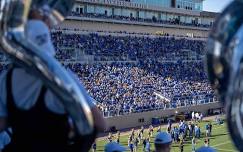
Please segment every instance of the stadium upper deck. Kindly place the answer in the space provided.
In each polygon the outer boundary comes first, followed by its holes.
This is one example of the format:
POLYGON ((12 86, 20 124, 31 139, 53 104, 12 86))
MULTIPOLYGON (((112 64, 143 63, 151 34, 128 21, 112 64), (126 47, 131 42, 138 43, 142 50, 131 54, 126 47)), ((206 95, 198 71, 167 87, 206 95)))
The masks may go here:
POLYGON ((179 8, 191 10, 195 10, 202 11, 203 6, 202 1, 204 0, 124 0, 122 1, 133 2, 140 4, 145 4, 146 6, 146 4, 154 6, 159 6, 171 8, 179 8))
POLYGON ((112 31, 123 31, 145 33, 169 33, 173 35, 184 35, 206 37, 210 27, 213 23, 217 13, 207 12, 203 11, 202 4, 203 0, 77 0, 72 12, 72 13, 64 23, 59 27, 64 28, 80 28, 86 30, 100 30, 107 31, 108 29, 112 31))

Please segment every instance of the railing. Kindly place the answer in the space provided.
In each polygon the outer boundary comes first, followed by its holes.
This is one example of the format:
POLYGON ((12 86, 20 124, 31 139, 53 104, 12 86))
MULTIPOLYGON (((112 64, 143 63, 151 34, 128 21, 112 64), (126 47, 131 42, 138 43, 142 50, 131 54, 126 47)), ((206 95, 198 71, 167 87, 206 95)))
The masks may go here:
POLYGON ((101 19, 108 19, 121 22, 125 22, 127 21, 131 23, 145 23, 149 24, 168 25, 190 27, 199 28, 208 29, 212 26, 211 25, 201 24, 195 24, 179 22, 177 23, 176 21, 170 20, 172 21, 167 20, 151 19, 137 18, 133 17, 121 16, 114 15, 108 16, 109 15, 100 14, 90 13, 80 14, 73 12, 69 18, 67 19, 75 19, 71 16, 78 17, 88 18, 101 19))
POLYGON ((206 104, 219 102, 218 100, 210 99, 206 99, 204 100, 199 100, 194 103, 190 102, 186 103, 188 102, 181 102, 180 104, 174 105, 170 104, 166 104, 162 106, 159 106, 155 108, 151 108, 135 110, 128 109, 118 110, 120 109, 115 110, 101 111, 103 112, 103 116, 107 118, 108 117, 120 116, 127 115, 134 113, 138 113, 154 111, 161 110, 173 109, 186 107, 190 108, 189 107, 198 105, 202 105, 206 104))

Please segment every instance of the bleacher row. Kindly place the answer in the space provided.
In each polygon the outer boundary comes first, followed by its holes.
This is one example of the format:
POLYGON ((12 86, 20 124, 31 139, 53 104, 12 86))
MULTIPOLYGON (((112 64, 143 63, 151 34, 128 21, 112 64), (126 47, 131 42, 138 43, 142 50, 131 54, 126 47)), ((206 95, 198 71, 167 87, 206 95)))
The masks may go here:
POLYGON ((86 34, 79 33, 75 34, 66 30, 65 32, 59 31, 52 31, 52 38, 57 51, 56 58, 63 63, 63 65, 75 72, 90 94, 97 102, 98 107, 101 109, 106 117, 161 109, 170 108, 176 108, 182 106, 188 106, 207 103, 216 101, 213 91, 210 86, 203 68, 203 63, 202 59, 205 53, 205 41, 188 39, 183 38, 165 37, 134 36, 128 35, 123 36, 101 35, 96 33, 86 34), (83 61, 86 57, 90 59, 88 63, 83 61))

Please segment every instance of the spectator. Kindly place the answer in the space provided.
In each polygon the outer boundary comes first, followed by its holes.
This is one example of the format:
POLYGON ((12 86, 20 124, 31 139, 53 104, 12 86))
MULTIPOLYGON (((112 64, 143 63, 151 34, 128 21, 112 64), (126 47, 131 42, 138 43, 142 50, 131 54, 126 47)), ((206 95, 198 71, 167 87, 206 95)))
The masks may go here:
POLYGON ((120 142, 120 131, 117 131, 117 140, 116 140, 119 145, 120 142))
POLYGON ((209 138, 212 134, 212 127, 213 127, 210 121, 209 126, 209 138))
POLYGON ((207 136, 204 141, 204 145, 205 147, 209 147, 209 142, 210 140, 207 136))
POLYGON ((152 125, 150 125, 148 131, 148 137, 151 138, 153 134, 153 131, 154 129, 152 125))
POLYGON ((181 141, 179 139, 179 129, 176 127, 174 127, 174 131, 175 141, 177 142, 181 141))
POLYGON ((196 120, 199 121, 200 117, 199 119, 199 114, 198 111, 195 115, 196 120))
POLYGON ((134 139, 132 135, 131 134, 128 138, 128 146, 130 150, 130 152, 133 152, 134 148, 134 146, 133 139, 134 139))
POLYGON ((168 121, 167 128, 167 132, 170 133, 172 126, 172 122, 170 118, 168 121))
POLYGON ((200 123, 203 119, 203 115, 204 114, 200 113, 199 117, 200 123))
POLYGON ((134 152, 137 152, 139 141, 138 137, 135 137, 133 143, 134 141, 133 145, 134 143, 134 152))
POLYGON ((180 152, 183 152, 184 150, 184 141, 182 137, 180 140, 179 146, 180 152))
POLYGON ((111 132, 108 134, 107 141, 111 143, 113 139, 113 136, 111 132))
POLYGON ((197 125, 195 125, 195 137, 199 139, 200 137, 200 127, 197 125))
POLYGON ((190 138, 194 137, 193 136, 194 130, 194 126, 193 122, 190 121, 188 125, 189 137, 190 138))
POLYGON ((146 149, 147 140, 148 139, 144 138, 143 143, 143 151, 147 150, 146 149))
POLYGON ((195 115, 194 110, 191 115, 192 115, 192 121, 195 121, 195 115))
POLYGON ((205 132, 206 130, 205 136, 208 137, 209 137, 210 133, 210 127, 208 123, 205 125, 205 132))
POLYGON ((144 129, 144 127, 142 125, 140 131, 139 129, 140 138, 143 139, 144 129))

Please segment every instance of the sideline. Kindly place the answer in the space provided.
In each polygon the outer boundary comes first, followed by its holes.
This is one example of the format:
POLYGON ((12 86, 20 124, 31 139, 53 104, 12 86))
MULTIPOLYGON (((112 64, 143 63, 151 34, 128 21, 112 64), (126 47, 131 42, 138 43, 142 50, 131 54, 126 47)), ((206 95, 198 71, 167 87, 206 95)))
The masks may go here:
MULTIPOLYGON (((222 115, 216 115, 216 116, 212 116, 206 117, 203 119, 203 121, 208 120, 213 120, 216 118, 214 117, 219 116, 221 117, 222 115)), ((131 131, 130 130, 128 131, 121 132, 120 137, 126 136, 130 134, 131 131)), ((100 141, 107 139, 107 136, 101 136, 103 137, 99 137, 95 140, 100 141)), ((167 125, 168 124, 163 124, 165 125, 161 125, 161 129, 166 129, 167 125)), ((225 125, 220 125, 220 126, 213 128, 213 130, 216 129, 223 127, 225 125)), ((173 123, 172 126, 174 126, 178 124, 177 122, 175 123, 173 123)), ((140 130, 140 128, 138 129, 135 129, 135 133, 136 132, 139 130, 140 130)), ((149 130, 147 129, 149 128, 145 128, 145 131, 149 130)), ((156 126, 155 128, 157 128, 156 126)))

